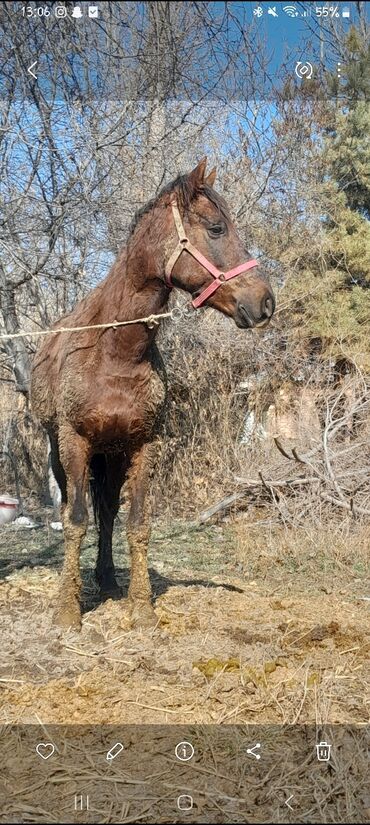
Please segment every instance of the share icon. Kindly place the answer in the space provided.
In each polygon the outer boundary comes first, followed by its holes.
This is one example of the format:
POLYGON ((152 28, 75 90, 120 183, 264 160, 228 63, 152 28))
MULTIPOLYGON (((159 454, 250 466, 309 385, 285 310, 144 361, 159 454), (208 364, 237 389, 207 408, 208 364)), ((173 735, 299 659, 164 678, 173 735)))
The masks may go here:
POLYGON ((261 748, 261 744, 259 743, 256 744, 256 745, 251 748, 247 748, 247 754, 254 756, 258 761, 261 757, 260 753, 257 753, 255 752, 256 750, 261 748))

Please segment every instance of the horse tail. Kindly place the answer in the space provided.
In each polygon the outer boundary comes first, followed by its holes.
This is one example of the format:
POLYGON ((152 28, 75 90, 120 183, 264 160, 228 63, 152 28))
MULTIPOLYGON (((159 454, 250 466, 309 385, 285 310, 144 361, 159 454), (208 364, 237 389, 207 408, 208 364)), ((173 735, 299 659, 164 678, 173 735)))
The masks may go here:
POLYGON ((104 489, 106 488, 107 480, 107 471, 106 456, 103 454, 94 454, 90 462, 90 490, 93 507, 94 517, 95 523, 98 524, 99 512, 101 514, 104 495, 104 489))

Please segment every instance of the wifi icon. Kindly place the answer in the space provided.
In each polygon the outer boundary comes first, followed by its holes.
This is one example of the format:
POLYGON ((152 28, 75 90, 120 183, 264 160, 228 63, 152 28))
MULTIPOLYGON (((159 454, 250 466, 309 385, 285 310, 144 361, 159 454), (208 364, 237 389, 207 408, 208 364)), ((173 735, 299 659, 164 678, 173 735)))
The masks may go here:
POLYGON ((294 5, 288 5, 283 7, 283 11, 289 16, 293 18, 299 15, 299 13, 294 5))

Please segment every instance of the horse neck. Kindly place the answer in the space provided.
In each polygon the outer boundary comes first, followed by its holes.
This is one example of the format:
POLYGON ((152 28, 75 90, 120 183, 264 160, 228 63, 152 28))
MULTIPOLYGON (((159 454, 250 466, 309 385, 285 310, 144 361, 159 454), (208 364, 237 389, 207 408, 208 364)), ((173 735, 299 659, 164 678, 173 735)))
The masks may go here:
MULTIPOLYGON (((103 284, 100 293, 100 316, 104 323, 114 320, 120 321, 144 318, 164 312, 169 296, 169 291, 160 275, 156 270, 155 260, 140 236, 123 250, 103 284)), ((141 360, 152 343, 158 331, 158 325, 150 329, 145 323, 120 327, 113 331, 113 349, 115 358, 134 360, 141 360)))

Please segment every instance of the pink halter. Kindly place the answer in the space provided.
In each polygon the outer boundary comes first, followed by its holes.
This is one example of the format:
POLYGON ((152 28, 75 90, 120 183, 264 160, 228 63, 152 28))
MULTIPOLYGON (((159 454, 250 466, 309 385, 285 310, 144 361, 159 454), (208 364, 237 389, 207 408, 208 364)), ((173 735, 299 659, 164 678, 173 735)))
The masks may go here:
POLYGON ((173 267, 183 251, 186 251, 195 259, 211 274, 214 279, 201 293, 198 297, 191 301, 194 308, 202 306, 213 293, 226 281, 230 280, 252 268, 258 266, 258 262, 253 259, 245 262, 231 269, 225 273, 221 271, 204 256, 190 241, 185 233, 185 231, 178 208, 176 196, 171 197, 171 204, 174 221, 179 239, 176 248, 170 257, 165 267, 165 278, 167 286, 172 288, 173 286, 171 278, 173 267))

